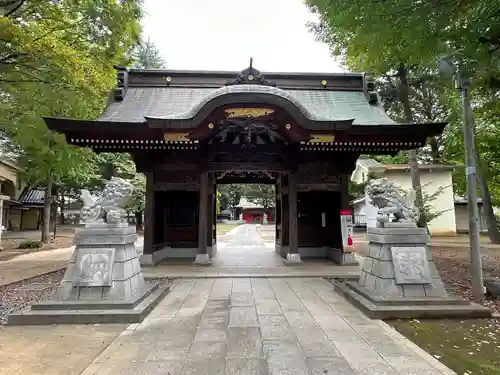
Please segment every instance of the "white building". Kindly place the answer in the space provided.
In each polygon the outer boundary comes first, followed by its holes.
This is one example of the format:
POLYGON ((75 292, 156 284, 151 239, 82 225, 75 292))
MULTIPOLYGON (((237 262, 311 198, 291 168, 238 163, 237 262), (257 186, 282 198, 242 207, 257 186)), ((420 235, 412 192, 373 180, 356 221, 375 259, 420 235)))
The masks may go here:
MULTIPOLYGON (((441 215, 429 223, 429 229, 433 235, 456 235, 457 231, 455 209, 454 195, 452 181, 452 173, 455 167, 447 165, 434 164, 430 165, 419 165, 422 188, 423 192, 430 195, 443 188, 442 193, 435 199, 433 203, 435 211, 441 211, 441 215)), ((383 165, 372 159, 358 159, 356 168, 351 177, 351 182, 360 183, 367 181, 369 173, 375 173, 380 174, 391 182, 406 190, 412 188, 410 169, 409 165, 403 164, 393 164, 383 165)), ((354 215, 365 215, 367 228, 376 226, 376 216, 377 208, 370 204, 367 204, 364 197, 353 202, 354 215)))

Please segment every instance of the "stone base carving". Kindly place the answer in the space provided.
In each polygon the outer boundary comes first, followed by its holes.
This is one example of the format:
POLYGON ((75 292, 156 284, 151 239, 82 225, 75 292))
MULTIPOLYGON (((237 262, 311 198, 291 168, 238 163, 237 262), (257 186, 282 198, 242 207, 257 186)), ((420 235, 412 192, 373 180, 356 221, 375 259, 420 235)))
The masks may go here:
POLYGON ((135 246, 136 236, 135 228, 129 226, 125 223, 108 224, 104 223, 90 223, 75 235, 75 250, 56 293, 50 299, 32 305, 30 309, 17 314, 9 315, 8 324, 54 324, 126 322, 140 322, 168 290, 162 286, 145 283, 135 246))
POLYGON ((284 263, 290 265, 303 263, 301 257, 299 253, 288 253, 285 261, 284 262, 284 263))
POLYGON ((364 261, 360 277, 358 282, 335 283, 336 288, 364 311, 372 318, 406 318, 456 316, 489 316, 491 312, 487 308, 448 295, 432 257, 432 251, 426 245, 429 239, 427 229, 401 225, 392 226, 386 222, 384 228, 369 228, 367 232, 369 243, 369 252, 364 261))
POLYGON ((195 265, 207 266, 211 265, 211 261, 208 253, 204 254, 197 254, 193 263, 195 265))

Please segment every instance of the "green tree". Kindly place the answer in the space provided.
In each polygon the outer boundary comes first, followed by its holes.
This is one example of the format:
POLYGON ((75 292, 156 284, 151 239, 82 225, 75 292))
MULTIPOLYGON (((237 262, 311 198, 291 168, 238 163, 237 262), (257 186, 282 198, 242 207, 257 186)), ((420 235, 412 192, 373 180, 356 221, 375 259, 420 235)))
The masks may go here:
MULTIPOLYGON (((311 29, 324 41, 330 45, 334 54, 338 56, 351 69, 370 71, 379 77, 394 76, 399 77, 399 86, 395 86, 398 99, 402 106, 406 121, 416 120, 414 108, 410 107, 411 74, 415 72, 423 73, 430 72, 435 76, 436 66, 435 61, 440 55, 453 56, 472 70, 475 78, 476 99, 475 112, 483 106, 481 102, 490 102, 498 93, 500 79, 499 58, 500 42, 500 3, 483 0, 476 0, 465 2, 444 1, 440 2, 425 1, 417 2, 406 0, 395 2, 372 2, 336 0, 310 0, 306 2, 320 15, 320 23, 311 25, 311 29)), ((431 140, 430 147, 434 152, 438 150, 445 154, 444 146, 450 142, 445 136, 441 139, 443 147, 431 140)), ((488 196, 488 186, 483 178, 480 184, 484 196, 488 196)), ((415 155, 411 155, 410 161, 415 171, 415 155)), ((450 139, 458 139, 460 133, 450 135, 450 139)), ((426 115, 426 121, 434 120, 426 115)), ((490 237, 493 242, 494 237, 490 231, 490 237)), ((463 164, 463 150, 461 160, 463 164)))
POLYGON ((271 207, 275 207, 276 199, 275 185, 261 184, 248 184, 245 190, 244 195, 250 202, 263 206, 266 210, 271 207))
POLYGON ((133 65, 134 68, 151 69, 166 69, 166 63, 164 59, 163 59, 159 50, 153 42, 149 38, 148 40, 142 41, 135 51, 134 56, 135 63, 133 65))
POLYGON ((243 196, 244 186, 240 184, 224 184, 217 186, 217 190, 221 195, 221 202, 227 202, 227 208, 229 208, 234 215, 235 208, 239 203, 242 196, 243 196))
POLYGON ((110 90, 114 85, 113 64, 126 64, 140 33, 139 19, 141 15, 140 1, 89 0, 79 1, 20 0, 0 2, 0 104, 1 131, 9 137, 21 152, 20 163, 28 172, 28 181, 33 184, 46 186, 46 190, 42 230, 42 241, 47 242, 49 237, 50 199, 53 184, 70 186, 85 185, 99 178, 94 154, 88 150, 68 146, 62 136, 50 133, 42 120, 43 116, 93 119, 101 113, 110 90))

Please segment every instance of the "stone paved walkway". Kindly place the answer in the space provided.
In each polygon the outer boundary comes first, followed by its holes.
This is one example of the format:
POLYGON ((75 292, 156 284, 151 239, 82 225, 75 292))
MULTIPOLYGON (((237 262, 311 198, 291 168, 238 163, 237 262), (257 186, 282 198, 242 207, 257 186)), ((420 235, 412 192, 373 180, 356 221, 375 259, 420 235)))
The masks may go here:
POLYGON ((331 374, 345 375, 378 374, 414 374, 423 375, 454 374, 450 370, 381 321, 368 319, 336 293, 328 282, 318 278, 241 279, 199 279, 178 281, 170 293, 140 325, 131 325, 84 371, 83 375, 112 375, 167 374, 172 375, 205 374, 250 375, 267 374, 271 375, 300 374, 318 375, 331 374))
POLYGON ((146 277, 155 277, 168 276, 174 278, 237 277, 322 277, 359 278, 360 266, 340 266, 331 261, 313 261, 307 260, 298 265, 285 265, 283 259, 275 252, 274 233, 272 239, 267 241, 259 234, 257 224, 245 224, 233 229, 227 234, 218 238, 217 253, 212 259, 212 265, 208 267, 193 266, 190 261, 188 264, 169 263, 161 264, 151 267, 143 267, 143 271, 146 277))

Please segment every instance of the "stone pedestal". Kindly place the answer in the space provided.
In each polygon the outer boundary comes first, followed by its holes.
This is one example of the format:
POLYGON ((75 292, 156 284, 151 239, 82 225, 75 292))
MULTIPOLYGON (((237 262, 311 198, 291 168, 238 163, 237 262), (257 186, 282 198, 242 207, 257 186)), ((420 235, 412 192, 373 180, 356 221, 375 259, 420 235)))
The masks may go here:
POLYGON ((302 263, 301 257, 299 253, 287 253, 287 257, 285 261, 285 264, 289 265, 300 264, 302 263))
POLYGON ((414 318, 421 317, 490 316, 490 310, 482 306, 449 296, 438 272, 432 256, 432 250, 426 246, 429 238, 426 228, 418 228, 412 224, 394 223, 388 223, 382 228, 368 228, 369 252, 364 261, 359 282, 336 283, 336 288, 372 318, 414 318))
POLYGON ((208 253, 203 254, 197 253, 195 259, 193 263, 195 265, 207 266, 211 265, 211 261, 209 256, 208 253))
POLYGON ((119 224, 88 224, 75 235, 75 250, 57 291, 50 299, 32 305, 30 309, 9 316, 8 324, 56 324, 140 322, 168 290, 164 286, 145 283, 134 242, 137 238, 135 228, 125 223, 119 224))

